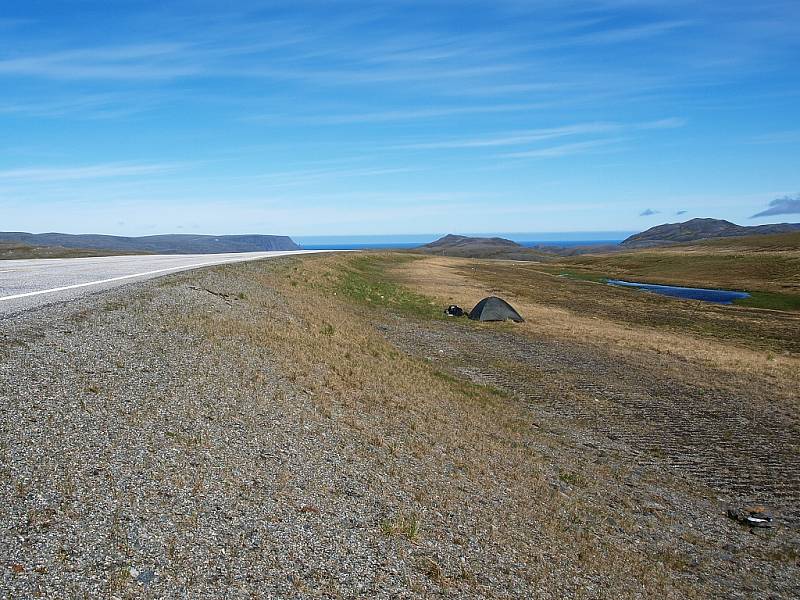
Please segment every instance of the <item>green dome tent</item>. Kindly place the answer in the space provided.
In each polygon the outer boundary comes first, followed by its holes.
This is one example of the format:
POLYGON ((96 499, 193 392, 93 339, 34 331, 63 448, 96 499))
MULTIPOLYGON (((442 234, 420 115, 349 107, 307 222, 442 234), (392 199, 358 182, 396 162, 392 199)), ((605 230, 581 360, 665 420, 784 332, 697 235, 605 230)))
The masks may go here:
POLYGON ((515 322, 524 322, 524 320, 514 308, 504 300, 498 297, 492 296, 483 299, 470 311, 469 316, 470 320, 487 321, 500 321, 511 320, 515 322))

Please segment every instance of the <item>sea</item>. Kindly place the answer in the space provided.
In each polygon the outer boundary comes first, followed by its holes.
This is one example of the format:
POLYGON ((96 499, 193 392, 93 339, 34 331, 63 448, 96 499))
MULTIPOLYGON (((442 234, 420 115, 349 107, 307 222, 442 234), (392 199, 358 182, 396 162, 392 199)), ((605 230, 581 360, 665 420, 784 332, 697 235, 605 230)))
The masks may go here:
MULTIPOLYGON (((402 235, 377 235, 329 236, 293 236, 294 240, 304 249, 313 250, 352 250, 375 249, 406 249, 415 248, 441 238, 445 234, 404 234, 402 235)), ((477 237, 500 237, 514 241, 525 247, 547 246, 568 247, 596 245, 616 245, 635 232, 619 231, 604 231, 602 232, 534 232, 512 233, 467 233, 462 235, 477 237)))

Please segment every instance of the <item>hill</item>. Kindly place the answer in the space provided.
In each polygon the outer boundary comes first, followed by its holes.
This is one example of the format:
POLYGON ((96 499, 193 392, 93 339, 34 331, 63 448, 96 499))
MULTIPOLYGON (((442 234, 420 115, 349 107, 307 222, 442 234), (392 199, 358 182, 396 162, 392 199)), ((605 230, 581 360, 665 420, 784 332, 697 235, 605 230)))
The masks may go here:
POLYGON ((441 238, 421 247, 429 249, 444 249, 467 248, 481 247, 488 248, 490 247, 508 249, 509 248, 522 248, 522 246, 514 241, 498 237, 473 237, 449 234, 441 238))
POLYGON ((705 218, 697 218, 681 223, 672 223, 660 225, 629 237, 622 242, 622 246, 630 248, 641 248, 690 242, 707 239, 757 235, 764 235, 796 232, 800 232, 800 223, 789 223, 771 224, 756 226, 743 226, 724 220, 705 218))
POLYGON ((476 237, 448 234, 440 239, 415 249, 414 252, 466 258, 489 258, 493 259, 535 261, 552 260, 559 256, 573 256, 591 253, 613 252, 619 250, 619 245, 599 244, 591 244, 583 246, 557 246, 543 244, 531 247, 522 245, 509 239, 498 237, 476 237))
POLYGON ((88 234, 77 235, 58 233, 33 234, 24 232, 0 232, 0 243, 14 243, 35 246, 86 249, 98 249, 126 253, 193 254, 287 250, 295 250, 300 248, 287 236, 263 235, 226 235, 216 236, 208 235, 174 234, 134 237, 88 234))
POLYGON ((681 245, 680 248, 716 249, 730 251, 750 251, 754 252, 775 251, 785 252, 789 251, 800 252, 800 231, 785 233, 739 236, 707 239, 681 245))
POLYGON ((414 251, 429 254, 467 258, 485 258, 511 260, 540 260, 546 256, 543 252, 524 247, 514 241, 498 237, 475 237, 449 234, 437 240, 419 247, 414 251))
POLYGON ((124 255, 135 254, 131 252, 98 249, 80 248, 67 248, 60 246, 37 246, 13 242, 0 242, 0 260, 25 259, 52 258, 72 258, 106 256, 124 255))

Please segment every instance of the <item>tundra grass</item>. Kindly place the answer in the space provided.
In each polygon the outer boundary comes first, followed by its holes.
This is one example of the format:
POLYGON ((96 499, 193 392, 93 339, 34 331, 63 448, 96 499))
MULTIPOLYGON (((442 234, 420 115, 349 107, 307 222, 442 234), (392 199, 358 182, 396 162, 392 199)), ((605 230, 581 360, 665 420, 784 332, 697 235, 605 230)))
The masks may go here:
POLYGON ((744 290, 750 292, 765 292, 757 302, 753 302, 750 306, 780 310, 792 310, 796 304, 792 299, 800 299, 800 251, 743 251, 735 246, 733 251, 703 247, 686 249, 667 248, 656 251, 641 251, 601 255, 587 255, 565 259, 553 266, 541 265, 540 270, 551 272, 571 272, 574 276, 588 279, 605 278, 617 278, 649 283, 723 289, 744 290))
MULTIPOLYGON (((749 291, 751 297, 733 300, 733 304, 745 307, 784 311, 800 311, 800 294, 794 294, 764 291, 749 291)), ((669 283, 662 279, 657 279, 593 273, 584 271, 560 271, 560 276, 579 281, 589 281, 597 283, 606 283, 609 279, 624 278, 640 283, 660 285, 674 285, 694 287, 701 287, 707 289, 722 289, 706 284, 698 284, 690 285, 683 281, 677 282, 671 279, 669 283)), ((554 272, 557 270, 546 268, 547 272, 554 272)), ((732 291, 747 291, 743 289, 735 289, 732 291)), ((635 292, 640 290, 628 290, 635 292)))
POLYGON ((347 297, 360 303, 378 307, 382 306, 409 316, 440 319, 444 317, 442 309, 433 299, 414 292, 407 288, 392 281, 387 275, 387 270, 417 259, 409 256, 399 255, 370 255, 351 257, 335 278, 339 281, 335 288, 347 297))
POLYGON ((753 291, 750 298, 735 300, 734 304, 747 307, 786 311, 796 311, 800 312, 800 295, 790 294, 784 294, 775 292, 753 291))
MULTIPOLYGON (((608 286, 563 278, 537 271, 538 266, 376 253, 293 257, 274 261, 220 267, 234 303, 188 316, 188 324, 205 332, 213 341, 228 340, 238 353, 257 347, 271 350, 286 378, 313 402, 320 417, 331 420, 347 439, 348 461, 371 457, 366 477, 379 483, 369 503, 383 508, 371 526, 380 543, 392 544, 387 553, 423 548, 435 549, 437 581, 449 587, 452 595, 462 595, 475 584, 474 578, 456 578, 455 564, 440 549, 458 547, 515 558, 527 567, 524 575, 532 589, 561 589, 553 597, 570 597, 574 589, 557 588, 565 581, 595 581, 606 596, 709 597, 721 594, 683 573, 685 565, 660 559, 659 547, 678 547, 666 522, 650 521, 646 535, 634 523, 617 519, 620 507, 634 515, 643 501, 630 491, 628 470, 583 458, 592 452, 582 448, 577 461, 568 446, 570 438, 533 422, 531 411, 514 393, 469 381, 460 366, 511 373, 515 380, 530 378, 531 389, 546 392, 564 404, 596 400, 573 397, 564 379, 568 365, 553 364, 554 369, 541 372, 500 362, 471 364, 458 340, 460 332, 475 327, 501 343, 516 335, 548 336, 560 332, 572 343, 618 348, 640 338, 653 347, 637 348, 627 360, 647 374, 653 359, 674 363, 679 376, 688 377, 699 365, 672 354, 673 350, 695 352, 695 339, 679 326, 673 334, 655 334, 642 309, 668 321, 676 316, 687 325, 697 318, 698 306, 672 303, 651 295, 624 296, 608 286), (467 306, 487 293, 507 295, 524 310, 529 322, 509 328, 499 324, 466 324, 465 320, 442 321, 441 308, 451 300, 467 306), (434 344, 404 347, 395 336, 397 331, 434 344), (451 346, 438 344, 433 330, 450 332, 451 346), (264 291, 276 289, 281 301, 264 291), (615 306, 625 312, 606 314, 615 306)), ((701 315, 703 327, 731 311, 701 315)), ((485 581, 486 565, 472 564, 469 570, 485 581)), ((748 315, 761 315, 767 311, 733 309, 748 315)), ((587 351, 585 364, 594 365, 593 350, 587 351)), ((647 494, 654 480, 635 493, 647 494)), ((473 590, 491 596, 489 587, 473 590)), ((706 381, 717 371, 705 371, 703 376, 706 381)), ((720 342, 716 329, 708 335, 720 342)))
MULTIPOLYGON (((481 260, 466 262, 453 259, 453 268, 462 275, 486 285, 484 295, 500 290, 519 298, 566 311, 570 314, 589 316, 637 330, 646 339, 649 330, 662 330, 681 335, 696 335, 730 345, 771 353, 800 353, 800 319, 788 311, 800 311, 800 295, 765 291, 751 291, 752 297, 737 302, 742 308, 669 298, 639 291, 606 286, 603 281, 612 276, 637 280, 637 276, 594 272, 579 269, 565 270, 536 263, 507 263, 481 260), (774 310, 789 312, 783 315, 774 310)), ((336 268, 324 272, 329 291, 343 296, 363 307, 388 310, 399 315, 421 319, 444 319, 442 307, 450 301, 468 306, 479 298, 445 297, 437 294, 437 282, 427 283, 421 288, 397 274, 402 271, 424 272, 427 257, 386 252, 343 256, 334 262, 336 268)), ((659 261, 676 273, 675 257, 670 255, 659 261)), ((513 328, 497 323, 494 327, 510 333, 513 328)), ((652 260, 646 256, 635 259, 652 266, 652 260)), ((694 284, 703 287, 716 287, 704 280, 694 284)), ((662 280, 647 282, 672 284, 684 282, 662 280)), ((459 325, 475 325, 472 321, 458 320, 459 325)))
POLYGON ((146 252, 132 252, 118 251, 103 249, 81 248, 70 248, 55 246, 35 246, 23 244, 9 243, 4 243, 0 242, 0 260, 38 259, 51 258, 75 258, 151 254, 146 252))
MULTIPOLYGON (((754 349, 796 353, 800 352, 800 317, 794 312, 800 308, 800 296, 766 291, 752 291, 752 297, 734 306, 720 305, 698 301, 671 298, 639 290, 608 286, 602 282, 613 274, 578 272, 578 277, 558 277, 543 270, 540 265, 499 265, 480 263, 470 270, 460 268, 460 272, 480 281, 488 288, 505 290, 517 297, 584 316, 588 315, 625 326, 661 330, 677 333, 693 334, 754 349)), ((686 284, 686 281, 671 281, 616 273, 612 277, 649 283, 686 284)), ((698 282, 700 287, 719 287, 698 282)), ((735 289, 743 286, 729 286, 735 289)))
MULTIPOLYGON (((422 356, 401 351, 381 332, 380 323, 425 329, 440 317, 440 300, 412 290, 394 277, 393 270, 417 261, 399 255, 371 255, 309 256, 220 267, 235 302, 221 310, 205 310, 186 316, 186 326, 209 337, 212 348, 223 344, 245 354, 251 349, 271 349, 287 381, 311 398, 320 417, 335 421, 337 430, 348 437, 353 460, 371 460, 366 477, 382 482, 370 503, 385 506, 386 518, 374 524, 375 533, 398 544, 424 543, 430 548, 461 546, 500 557, 512 555, 527 566, 520 576, 547 589, 567 588, 556 596, 569 596, 574 588, 566 580, 597 581, 613 596, 630 595, 635 588, 662 597, 677 589, 682 597, 702 597, 691 580, 675 580, 669 568, 655 560, 648 550, 609 541, 620 533, 598 517, 595 503, 554 493, 550 481, 558 477, 531 446, 562 442, 533 440, 529 410, 501 390, 449 374, 422 356), (285 300, 275 304, 273 289, 285 300)), ((583 493, 606 498, 604 475, 596 467, 581 463, 568 467, 589 483, 583 493)), ((477 585, 475 581, 441 578, 456 596, 477 585)), ((454 573, 457 565, 436 559, 444 573, 454 573)), ((487 572, 476 571, 485 582, 487 572)), ((401 546, 391 552, 408 552, 401 546)))

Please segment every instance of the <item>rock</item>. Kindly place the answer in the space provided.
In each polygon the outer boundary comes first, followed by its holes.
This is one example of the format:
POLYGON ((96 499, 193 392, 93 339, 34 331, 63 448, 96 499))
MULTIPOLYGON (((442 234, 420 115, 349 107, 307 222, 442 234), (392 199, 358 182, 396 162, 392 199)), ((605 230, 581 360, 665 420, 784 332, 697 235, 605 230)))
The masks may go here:
POLYGON ((152 570, 145 570, 138 574, 136 579, 139 583, 146 584, 150 583, 155 577, 155 572, 152 570))

